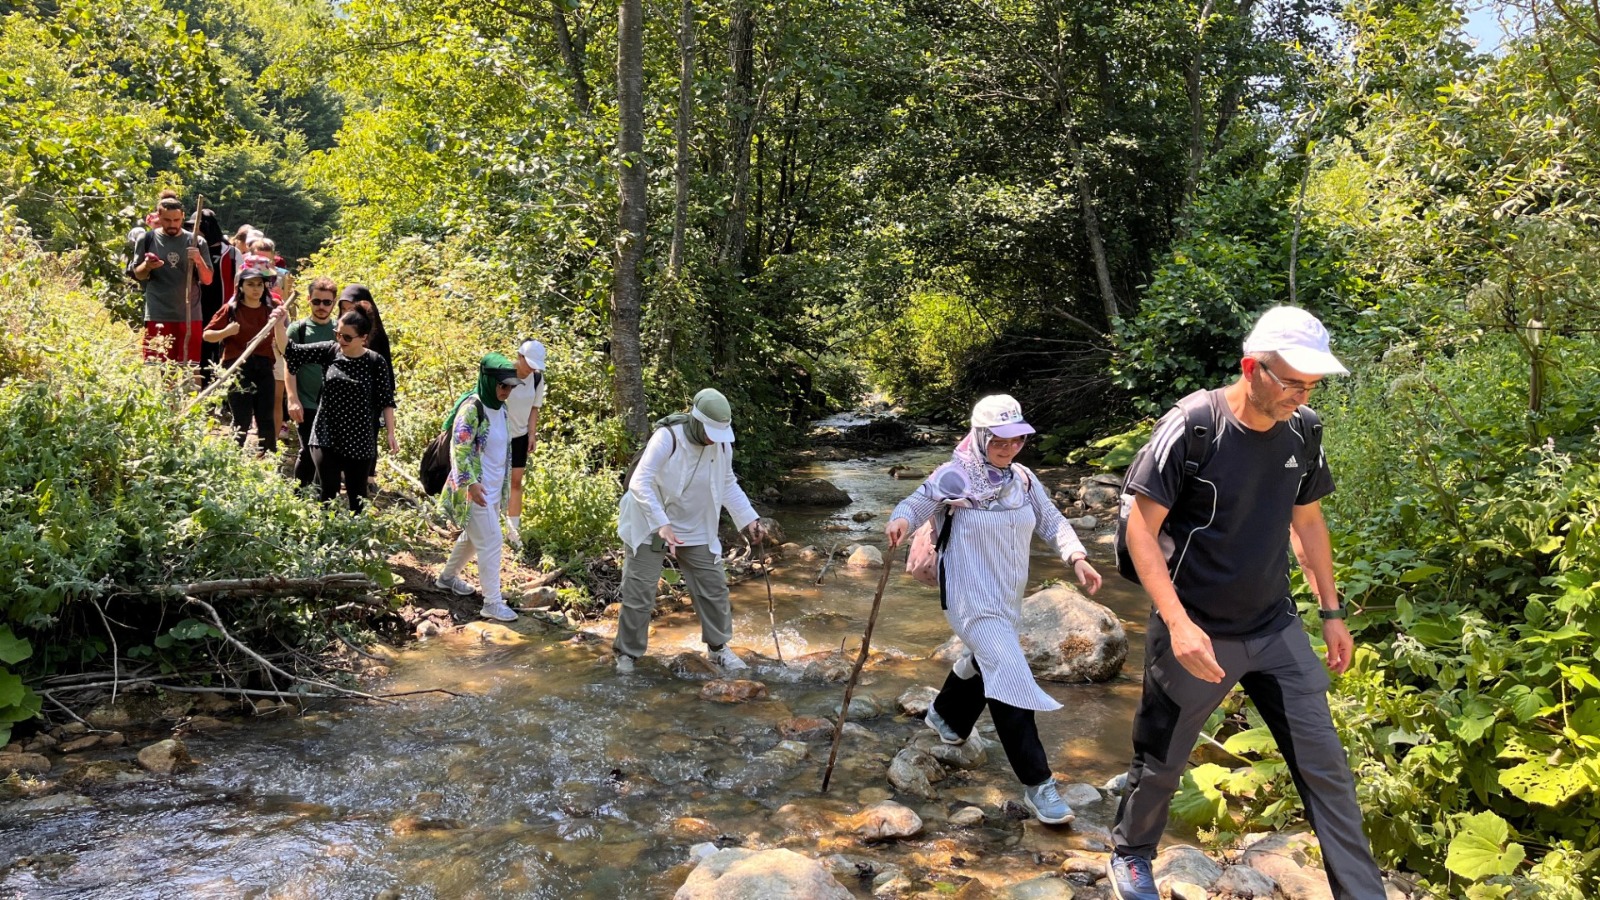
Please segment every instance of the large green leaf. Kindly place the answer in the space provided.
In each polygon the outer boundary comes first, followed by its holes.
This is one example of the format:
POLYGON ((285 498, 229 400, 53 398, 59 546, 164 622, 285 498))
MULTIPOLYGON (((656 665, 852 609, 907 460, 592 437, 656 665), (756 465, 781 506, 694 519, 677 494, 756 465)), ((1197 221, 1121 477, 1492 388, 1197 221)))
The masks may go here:
POLYGON ((1525 857, 1524 848, 1519 844, 1509 842, 1509 826, 1502 818, 1490 811, 1462 818, 1460 829, 1449 845, 1445 865, 1452 872, 1471 881, 1514 873, 1525 857))
POLYGON ((1269 729, 1262 727, 1249 729, 1237 733, 1229 737, 1223 745, 1226 750, 1237 755, 1249 752, 1254 752, 1258 753, 1276 751, 1277 745, 1269 729))
POLYGON ((1500 785, 1517 797, 1527 802, 1549 807, 1559 806, 1576 795, 1595 786, 1593 765, 1582 761, 1567 765, 1551 764, 1548 757, 1535 757, 1500 773, 1498 778, 1500 785))
POLYGON ((8 625, 0 624, 0 664, 14 664, 29 658, 32 654, 31 644, 27 639, 16 637, 8 625))
POLYGON ((1228 820, 1227 799, 1218 785, 1230 775, 1230 770, 1214 764, 1204 764, 1185 772, 1179 790, 1171 803, 1171 812, 1181 820, 1196 826, 1209 826, 1228 820))

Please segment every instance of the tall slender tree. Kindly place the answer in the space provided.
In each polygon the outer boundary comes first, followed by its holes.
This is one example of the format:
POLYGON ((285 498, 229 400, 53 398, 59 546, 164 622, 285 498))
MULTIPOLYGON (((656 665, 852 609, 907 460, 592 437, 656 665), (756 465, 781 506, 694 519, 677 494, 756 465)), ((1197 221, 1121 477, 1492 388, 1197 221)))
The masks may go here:
POLYGON ((618 145, 620 212, 610 304, 611 357, 613 366, 613 392, 616 411, 631 434, 642 440, 648 433, 648 416, 644 391, 640 328, 643 300, 643 287, 640 269, 644 249, 647 207, 647 174, 643 150, 643 23, 642 0, 619 0, 617 75, 619 124, 618 145))

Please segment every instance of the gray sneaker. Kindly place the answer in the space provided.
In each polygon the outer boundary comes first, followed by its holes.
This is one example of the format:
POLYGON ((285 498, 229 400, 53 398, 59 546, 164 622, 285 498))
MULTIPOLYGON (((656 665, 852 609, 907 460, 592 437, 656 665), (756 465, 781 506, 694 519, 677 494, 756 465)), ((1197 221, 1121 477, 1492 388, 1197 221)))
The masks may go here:
POLYGON ((725 671, 743 670, 748 669, 748 665, 726 646, 713 651, 708 650, 707 659, 725 671))
POLYGON ((615 664, 616 672, 621 675, 626 675, 634 673, 635 669, 635 660, 631 657, 621 653, 615 655, 615 664))
POLYGON ((512 610, 501 600, 484 602, 480 612, 481 617, 501 622, 513 622, 519 618, 518 614, 512 610))
POLYGON ((958 746, 964 744, 967 739, 959 734, 937 714, 932 704, 930 704, 924 718, 925 723, 940 736, 943 743, 958 746))
POLYGON ((1076 816, 1059 794, 1053 777, 1039 785, 1025 787, 1023 800, 1024 804, 1042 823, 1055 825, 1071 823, 1076 816))
POLYGON ((448 590, 457 595, 464 596, 470 596, 476 592, 470 583, 458 575, 452 576, 447 579, 442 575, 434 581, 435 587, 441 590, 448 590))

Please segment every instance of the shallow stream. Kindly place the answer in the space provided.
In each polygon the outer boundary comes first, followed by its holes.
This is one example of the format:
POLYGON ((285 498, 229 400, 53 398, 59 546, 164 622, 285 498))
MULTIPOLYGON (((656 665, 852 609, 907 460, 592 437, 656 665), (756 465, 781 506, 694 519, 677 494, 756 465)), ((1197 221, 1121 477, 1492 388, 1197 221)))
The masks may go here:
MULTIPOLYGON (((528 640, 501 644, 455 637, 418 643, 402 651, 382 689, 394 692, 446 686, 464 697, 429 696, 389 707, 346 707, 191 736, 190 749, 201 765, 190 773, 91 793, 89 806, 0 818, 0 898, 374 898, 601 898, 669 896, 686 874, 687 848, 700 841, 791 847, 809 855, 842 852, 913 866, 936 854, 948 811, 970 803, 983 807, 991 819, 963 864, 973 870, 1027 869, 1038 826, 1003 814, 1017 787, 997 746, 983 768, 943 783, 940 801, 905 800, 928 821, 928 836, 901 844, 864 847, 838 823, 870 801, 890 795, 885 767, 921 724, 895 713, 894 701, 908 686, 940 684, 946 667, 926 656, 950 636, 935 592, 897 574, 891 577, 872 647, 888 655, 865 671, 859 691, 891 711, 849 730, 829 795, 818 791, 829 738, 812 738, 804 761, 769 754, 782 740, 775 726, 793 716, 833 716, 844 686, 801 682, 776 663, 756 666, 751 677, 768 682, 769 698, 730 706, 699 699, 702 682, 677 677, 661 663, 678 652, 703 649, 692 613, 658 618, 649 656, 631 678, 611 671, 607 639, 570 635, 526 617, 515 626, 528 640)), ((1107 579, 1098 598, 1125 620, 1132 649, 1122 678, 1104 685, 1044 685, 1066 708, 1039 717, 1043 737, 1055 771, 1068 781, 1101 784, 1126 765, 1146 606, 1141 594, 1110 574, 1108 546, 1090 539, 1091 552, 1107 579)), ((859 644, 879 573, 832 566, 822 586, 815 584, 822 562, 787 560, 772 575, 774 610, 784 658, 859 644)), ((879 544, 888 510, 918 483, 886 475, 893 464, 927 471, 946 453, 924 450, 815 466, 807 475, 828 478, 855 498, 841 511, 780 513, 789 540, 822 548, 857 540, 879 544)), ((734 586, 735 645, 774 658, 765 587, 759 576, 734 586)), ((1031 585, 1068 578, 1069 573, 1036 542, 1031 585)), ((1085 822, 1110 823, 1106 803, 1080 811, 1085 822)), ((870 880, 851 888, 870 897, 870 880)))

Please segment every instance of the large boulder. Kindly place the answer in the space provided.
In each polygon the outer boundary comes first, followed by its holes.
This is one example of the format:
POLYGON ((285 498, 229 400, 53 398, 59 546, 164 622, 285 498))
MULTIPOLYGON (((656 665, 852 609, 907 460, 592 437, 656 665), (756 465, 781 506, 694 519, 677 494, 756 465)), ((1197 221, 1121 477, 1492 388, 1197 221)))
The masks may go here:
MULTIPOLYGON (((1051 587, 1024 598, 1019 626, 1020 642, 1033 672, 1039 679, 1071 683, 1105 682, 1119 674, 1128 655, 1128 639, 1120 622, 1110 610, 1067 587, 1051 587)), ((952 662, 965 650, 959 637, 949 640, 934 653, 936 658, 952 662)))
POLYGON ((821 863, 786 849, 756 851, 737 848, 727 848, 705 856, 674 896, 674 900, 722 900, 745 897, 767 900, 851 900, 851 895, 821 863))
POLYGON ((782 505, 828 508, 834 508, 847 505, 852 501, 848 494, 823 478, 784 482, 780 487, 779 501, 782 505))

